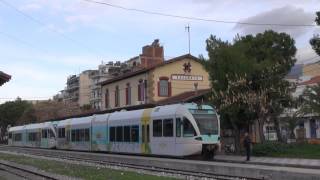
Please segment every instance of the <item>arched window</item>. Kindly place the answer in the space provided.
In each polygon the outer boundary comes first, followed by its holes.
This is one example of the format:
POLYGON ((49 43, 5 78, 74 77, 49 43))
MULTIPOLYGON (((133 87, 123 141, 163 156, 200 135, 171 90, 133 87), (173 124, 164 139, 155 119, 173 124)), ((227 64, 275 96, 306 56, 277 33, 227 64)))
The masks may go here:
POLYGON ((131 90, 130 83, 127 83, 126 86, 126 92, 125 90, 126 96, 126 105, 130 105, 131 103, 131 90))
POLYGON ((108 109, 109 107, 109 91, 110 90, 106 89, 105 96, 105 108, 108 109))
POLYGON ((161 77, 159 78, 158 87, 158 96, 161 97, 167 97, 171 96, 171 82, 169 82, 169 78, 167 77, 161 77))
POLYGON ((145 85, 143 80, 141 79, 140 78, 138 85, 138 101, 144 101, 145 97, 145 85))
POLYGON ((119 86, 116 86, 115 91, 115 107, 119 107, 120 103, 119 89, 119 86))

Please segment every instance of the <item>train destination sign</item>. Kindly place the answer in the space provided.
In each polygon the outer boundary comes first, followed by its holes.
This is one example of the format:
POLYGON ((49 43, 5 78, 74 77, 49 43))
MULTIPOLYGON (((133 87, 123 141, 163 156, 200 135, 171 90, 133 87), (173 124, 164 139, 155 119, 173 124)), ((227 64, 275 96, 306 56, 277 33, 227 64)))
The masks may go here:
POLYGON ((203 76, 199 75, 192 75, 176 74, 172 74, 171 77, 172 80, 176 80, 187 81, 203 81, 203 76))

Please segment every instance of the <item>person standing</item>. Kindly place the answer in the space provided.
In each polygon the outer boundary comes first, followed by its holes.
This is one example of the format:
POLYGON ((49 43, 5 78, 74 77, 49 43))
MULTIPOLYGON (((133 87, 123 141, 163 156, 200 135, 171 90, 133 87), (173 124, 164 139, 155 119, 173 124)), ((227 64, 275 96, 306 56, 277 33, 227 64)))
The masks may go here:
POLYGON ((246 131, 245 136, 243 143, 246 151, 246 161, 250 161, 250 157, 251 153, 250 155, 251 151, 251 140, 248 133, 246 131))

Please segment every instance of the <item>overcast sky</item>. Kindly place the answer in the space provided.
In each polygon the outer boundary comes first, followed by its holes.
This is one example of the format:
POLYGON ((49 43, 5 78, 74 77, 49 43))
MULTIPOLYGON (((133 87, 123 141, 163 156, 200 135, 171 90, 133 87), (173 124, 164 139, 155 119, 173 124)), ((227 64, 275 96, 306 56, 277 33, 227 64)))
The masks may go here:
MULTIPOLYGON (((297 57, 300 62, 309 62, 315 55, 308 42, 314 33, 320 33, 320 27, 253 26, 230 23, 221 23, 198 21, 159 16, 129 11, 91 3, 81 0, 0 0, 0 70, 12 75, 12 80, 0 87, 0 103, 18 96, 27 99, 48 99, 64 88, 68 75, 74 74, 87 69, 94 69, 103 61, 118 60, 123 61, 141 53, 141 47, 150 43, 157 38, 164 47, 167 58, 183 55, 188 52, 188 41, 185 26, 190 24, 191 30, 191 54, 197 56, 201 54, 206 55, 205 46, 205 40, 212 34, 222 39, 231 41, 237 33, 241 35, 262 32, 268 29, 289 33, 295 39, 298 50, 297 57)), ((177 15, 229 21, 274 24, 314 24, 315 12, 320 10, 320 0, 233 0, 134 0, 96 0, 126 7, 177 15)))

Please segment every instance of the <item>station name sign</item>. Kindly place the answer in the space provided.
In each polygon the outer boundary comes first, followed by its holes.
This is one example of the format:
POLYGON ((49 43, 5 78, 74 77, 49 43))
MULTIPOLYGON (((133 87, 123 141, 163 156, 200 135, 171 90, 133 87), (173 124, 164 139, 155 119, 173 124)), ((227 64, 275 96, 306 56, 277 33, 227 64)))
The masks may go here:
POLYGON ((172 74, 171 77, 172 80, 176 80, 187 81, 203 81, 203 76, 199 75, 192 75, 176 74, 172 74))

